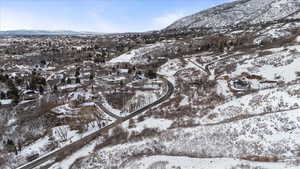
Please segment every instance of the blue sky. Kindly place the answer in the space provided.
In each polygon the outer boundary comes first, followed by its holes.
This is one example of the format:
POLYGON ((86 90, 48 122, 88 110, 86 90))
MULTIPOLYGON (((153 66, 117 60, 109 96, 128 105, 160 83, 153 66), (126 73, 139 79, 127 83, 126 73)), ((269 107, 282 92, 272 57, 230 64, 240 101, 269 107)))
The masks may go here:
POLYGON ((68 30, 83 31, 106 32, 137 32, 160 29, 165 27, 174 21, 180 18, 231 0, 0 0, 0 29, 3 30, 30 29, 41 30, 68 30))

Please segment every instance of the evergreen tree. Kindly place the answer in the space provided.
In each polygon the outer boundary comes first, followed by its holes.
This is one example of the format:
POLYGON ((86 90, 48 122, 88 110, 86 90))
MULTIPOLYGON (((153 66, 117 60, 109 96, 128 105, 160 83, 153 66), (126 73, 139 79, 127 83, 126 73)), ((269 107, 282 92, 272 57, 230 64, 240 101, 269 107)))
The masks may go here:
POLYGON ((5 76, 5 81, 9 79, 9 75, 7 73, 5 76))
POLYGON ((6 75, 1 75, 0 73, 0 81, 4 83, 8 80, 8 76, 6 75))
POLYGON ((76 79, 76 83, 80 83, 80 78, 78 76, 76 79))
POLYGON ((0 99, 5 99, 5 93, 4 92, 0 92, 0 99))
POLYGON ((40 63, 42 66, 46 65, 46 60, 41 60, 40 63))
POLYGON ((72 82, 72 81, 69 77, 67 80, 67 84, 71 84, 72 82))
POLYGON ((23 85, 24 81, 24 79, 16 77, 15 79, 15 83, 20 86, 23 85))
POLYGON ((47 84, 46 83, 46 79, 44 77, 40 77, 39 80, 39 84, 42 84, 40 85, 46 86, 47 84))
POLYGON ((56 93, 58 92, 58 88, 56 84, 55 84, 53 88, 53 92, 56 93))
POLYGON ((34 78, 30 80, 29 87, 30 90, 36 90, 37 88, 37 86, 35 78, 34 78))
POLYGON ((120 84, 120 86, 123 87, 124 85, 124 83, 121 79, 120 84))
POLYGON ((13 101, 13 103, 18 104, 19 102, 19 91, 11 79, 9 79, 7 83, 8 87, 9 85, 9 90, 7 94, 8 94, 9 98, 11 98, 13 101))
POLYGON ((89 78, 91 80, 93 80, 95 75, 94 76, 94 72, 91 72, 89 78))
POLYGON ((66 81, 64 77, 61 79, 61 83, 64 84, 66 83, 66 81))
POLYGON ((147 77, 151 79, 155 79, 157 76, 157 74, 152 70, 148 70, 146 74, 147 77))
POLYGON ((39 86, 39 91, 42 96, 44 93, 44 89, 42 85, 39 86))
POLYGON ((75 77, 78 77, 80 74, 80 68, 78 68, 80 67, 76 68, 75 77))
POLYGON ((130 67, 128 70, 128 74, 132 74, 133 71, 130 67))

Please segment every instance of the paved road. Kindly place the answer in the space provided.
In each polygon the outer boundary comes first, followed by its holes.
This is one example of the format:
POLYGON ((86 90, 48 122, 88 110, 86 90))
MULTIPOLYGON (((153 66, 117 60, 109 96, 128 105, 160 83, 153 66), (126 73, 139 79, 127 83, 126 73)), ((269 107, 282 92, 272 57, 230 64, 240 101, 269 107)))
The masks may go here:
POLYGON ((171 96, 174 91, 174 87, 171 82, 165 79, 163 79, 166 83, 168 87, 168 90, 166 94, 162 97, 156 101, 146 106, 139 109, 127 116, 123 118, 118 119, 113 123, 79 140, 59 149, 41 157, 31 162, 17 168, 18 169, 32 169, 50 160, 54 159, 59 156, 64 155, 68 155, 71 151, 71 153, 74 152, 90 142, 102 134, 124 122, 136 116, 153 107, 165 101, 171 96))
POLYGON ((116 119, 120 119, 123 118, 111 112, 100 102, 96 102, 96 103, 103 112, 116 119))

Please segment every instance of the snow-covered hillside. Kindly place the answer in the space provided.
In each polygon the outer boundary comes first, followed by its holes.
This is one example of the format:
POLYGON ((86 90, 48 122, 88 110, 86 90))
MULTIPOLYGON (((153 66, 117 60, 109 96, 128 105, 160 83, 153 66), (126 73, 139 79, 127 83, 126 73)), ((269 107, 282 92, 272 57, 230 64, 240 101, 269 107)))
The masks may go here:
MULTIPOLYGON (((300 131, 299 122, 300 75, 299 60, 300 54, 299 39, 296 34, 287 46, 277 45, 260 49, 256 45, 253 50, 243 49, 235 51, 219 53, 214 51, 195 54, 189 54, 168 60, 157 69, 157 73, 171 81, 174 86, 174 93, 168 101, 123 125, 121 130, 125 136, 118 143, 95 150, 93 154, 80 159, 72 164, 71 169, 83 168, 88 169, 98 168, 103 169, 126 168, 143 169, 196 169, 200 168, 219 169, 299 169, 299 149, 300 143, 298 139, 300 131)), ((276 29, 270 28, 276 33, 276 29)))
POLYGON ((0 143, 0 169, 18 168, 26 169, 38 164, 40 168, 61 169, 212 169, 300 169, 300 0, 232 0, 228 3, 184 18, 174 23, 165 30, 137 34, 133 33, 81 38, 73 37, 48 37, 44 39, 24 38, 0 39, 0 53, 4 53, 0 65, 0 143), (48 57, 47 64, 32 65, 41 54, 48 57), (207 27, 202 29, 172 29, 175 28, 198 28, 207 27), (24 47, 28 48, 24 54, 24 47))
POLYGON ((183 18, 177 21, 170 25, 167 29, 186 28, 211 27, 220 27, 238 24, 241 23, 250 23, 252 24, 265 22, 283 19, 299 19, 300 6, 300 2, 297 0, 240 0, 229 3, 212 8, 183 18))

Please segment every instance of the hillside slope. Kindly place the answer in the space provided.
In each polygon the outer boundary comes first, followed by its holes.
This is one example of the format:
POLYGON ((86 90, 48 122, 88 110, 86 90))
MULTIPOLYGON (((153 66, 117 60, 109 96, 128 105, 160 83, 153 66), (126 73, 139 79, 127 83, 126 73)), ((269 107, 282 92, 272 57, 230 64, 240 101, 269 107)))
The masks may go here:
POLYGON ((221 5, 183 18, 175 22, 166 28, 167 29, 189 28, 210 27, 220 27, 242 23, 250 23, 252 24, 265 22, 283 19, 300 19, 300 2, 296 0, 239 0, 234 2, 221 5))

